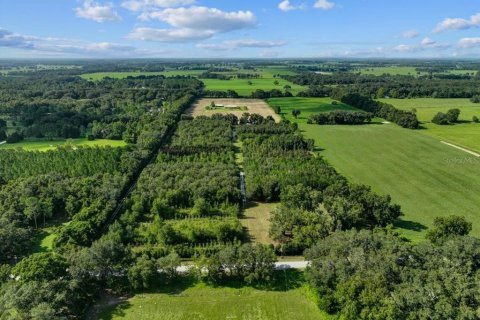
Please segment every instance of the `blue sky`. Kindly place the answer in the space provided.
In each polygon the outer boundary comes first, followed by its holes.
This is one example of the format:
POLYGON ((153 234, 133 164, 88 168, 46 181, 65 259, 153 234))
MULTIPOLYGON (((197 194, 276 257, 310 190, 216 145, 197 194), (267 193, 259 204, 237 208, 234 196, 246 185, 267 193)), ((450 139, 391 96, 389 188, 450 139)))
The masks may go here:
POLYGON ((78 58, 82 57, 127 58, 154 57, 177 58, 247 58, 273 57, 286 58, 294 57, 317 58, 325 57, 440 58, 477 58, 480 52, 480 1, 474 0, 214 0, 0 0, 0 58, 78 58))

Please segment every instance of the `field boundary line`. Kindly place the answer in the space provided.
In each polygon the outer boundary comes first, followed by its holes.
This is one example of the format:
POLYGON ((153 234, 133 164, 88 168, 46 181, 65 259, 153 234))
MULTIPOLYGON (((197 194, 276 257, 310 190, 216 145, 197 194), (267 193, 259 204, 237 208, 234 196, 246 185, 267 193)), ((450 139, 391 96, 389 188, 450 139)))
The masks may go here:
POLYGON ((478 153, 454 144, 444 141, 439 141, 442 143, 450 146, 457 149, 468 153, 477 157, 480 157, 480 154, 478 153))

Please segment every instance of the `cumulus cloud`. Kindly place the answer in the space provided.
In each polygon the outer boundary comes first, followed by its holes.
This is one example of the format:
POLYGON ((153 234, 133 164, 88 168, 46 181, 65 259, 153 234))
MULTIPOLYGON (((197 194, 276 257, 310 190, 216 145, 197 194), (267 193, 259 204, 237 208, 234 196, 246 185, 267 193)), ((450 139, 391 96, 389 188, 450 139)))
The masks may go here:
POLYGON ((210 30, 216 32, 224 32, 253 27, 256 23, 256 16, 250 11, 245 11, 227 12, 214 8, 194 6, 187 8, 183 7, 179 8, 171 8, 159 11, 146 12, 140 15, 140 19, 145 20, 149 20, 156 19, 164 22, 176 28, 184 28, 202 30, 210 30))
POLYGON ((285 0, 281 2, 280 2, 278 6, 279 9, 285 12, 291 11, 294 10, 301 9, 302 7, 302 5, 292 5, 290 1, 289 0, 285 0))
POLYGON ((225 41, 219 44, 198 44, 197 47, 199 48, 213 50, 232 50, 240 48, 271 48, 283 46, 287 43, 284 41, 263 41, 251 39, 240 39, 238 40, 233 40, 225 41))
POLYGON ((115 11, 112 3, 108 3, 104 5, 99 4, 99 3, 92 0, 85 0, 82 6, 75 9, 76 15, 79 17, 86 19, 93 20, 100 23, 107 21, 118 21, 122 20, 119 14, 115 11))
POLYGON ((181 6, 194 4, 197 1, 193 0, 130 0, 122 2, 122 7, 132 11, 136 11, 152 9, 157 8, 168 8, 181 6))
POLYGON ((435 27, 434 32, 438 33, 449 30, 462 30, 479 27, 480 25, 480 12, 467 19, 461 18, 446 18, 435 27))
POLYGON ((407 31, 406 31, 401 35, 405 38, 411 39, 415 38, 419 36, 419 32, 415 30, 409 30, 407 31))
POLYGON ((256 17, 251 11, 239 11, 227 12, 214 8, 195 6, 190 7, 168 8, 163 10, 145 11, 139 17, 143 21, 158 20, 171 26, 171 28, 147 28, 143 27, 135 28, 131 33, 127 35, 127 38, 137 40, 167 42, 186 42, 205 39, 213 37, 216 33, 224 33, 232 31, 254 27, 256 24, 256 17))
POLYGON ((460 47, 466 49, 478 46, 480 45, 480 37, 475 37, 473 38, 463 38, 459 40, 458 45, 460 47))
POLYGON ((335 5, 335 3, 327 0, 317 0, 314 5, 314 8, 325 10, 329 10, 332 9, 335 5))

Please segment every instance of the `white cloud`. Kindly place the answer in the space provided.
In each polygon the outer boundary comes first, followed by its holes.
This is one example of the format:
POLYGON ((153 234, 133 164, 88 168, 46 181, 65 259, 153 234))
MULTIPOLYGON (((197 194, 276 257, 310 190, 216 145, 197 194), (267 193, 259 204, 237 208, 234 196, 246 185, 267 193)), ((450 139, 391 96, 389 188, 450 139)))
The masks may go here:
POLYGON ((104 5, 99 4, 99 3, 92 0, 84 0, 82 7, 77 7, 75 10, 77 16, 83 18, 96 21, 96 22, 115 21, 119 21, 123 19, 120 16, 114 9, 112 3, 108 3, 104 5))
POLYGON ((279 57, 281 53, 277 51, 265 50, 264 50, 260 53, 260 57, 265 58, 274 58, 279 57))
POLYGON ((280 2, 278 6, 279 9, 285 12, 291 11, 294 10, 301 9, 302 7, 301 5, 297 6, 291 4, 289 0, 285 0, 281 2, 280 2))
POLYGON ((137 11, 150 9, 157 8, 168 8, 186 5, 190 5, 195 3, 195 0, 130 0, 122 2, 122 7, 132 11, 137 11))
POLYGON ((335 3, 327 0, 317 0, 314 5, 314 8, 325 10, 327 10, 332 9, 335 5, 335 3))
POLYGON ((213 37, 216 33, 224 33, 232 31, 254 27, 256 24, 256 17, 251 11, 241 11, 227 12, 214 8, 193 6, 188 8, 183 7, 144 12, 138 17, 142 20, 158 20, 168 24, 172 27, 171 29, 165 28, 158 29, 154 28, 135 28, 126 38, 137 40, 167 42, 186 42, 205 39, 213 37))
POLYGON ((127 35, 127 38, 133 40, 151 41, 162 42, 187 42, 206 39, 211 37, 216 33, 209 30, 199 30, 187 28, 173 29, 140 28, 135 28, 132 32, 127 35))
POLYGON ((463 38, 459 40, 458 45, 460 47, 466 49, 474 47, 480 45, 480 37, 476 37, 474 38, 463 38))
POLYGON ((283 46, 287 43, 284 41, 263 41, 251 39, 240 39, 238 40, 233 40, 225 41, 219 44, 198 44, 197 47, 199 48, 211 50, 232 50, 240 48, 271 48, 283 46))
POLYGON ((401 44, 393 48, 394 51, 405 53, 406 52, 410 52, 417 51, 419 50, 419 46, 415 45, 411 45, 401 44))
POLYGON ((419 36, 419 32, 415 30, 407 30, 409 31, 405 31, 402 35, 405 39, 406 38, 410 39, 415 38, 419 36))
POLYGON ((19 49, 32 52, 32 55, 72 55, 90 57, 113 57, 150 56, 160 54, 161 50, 153 51, 139 49, 133 46, 108 42, 89 42, 73 39, 69 39, 50 37, 39 37, 19 34, 5 29, 0 28, 0 47, 19 49))
POLYGON ((409 52, 414 52, 431 50, 435 49, 438 50, 442 50, 447 49, 451 47, 450 45, 446 44, 437 43, 437 41, 430 39, 432 38, 425 37, 420 43, 416 44, 401 44, 393 48, 393 51, 398 52, 404 53, 409 52))
POLYGON ((425 38, 421 41, 421 45, 426 46, 432 46, 436 44, 436 41, 433 40, 427 37, 425 38))
POLYGON ((176 28, 183 28, 201 30, 209 30, 215 32, 224 32, 253 27, 256 23, 256 16, 250 11, 225 12, 215 8, 193 6, 188 8, 183 7, 179 8, 171 8, 159 11, 147 12, 140 15, 141 20, 149 20, 156 19, 167 23, 176 28))
POLYGON ((436 33, 448 30, 462 30, 479 27, 480 25, 480 13, 478 13, 472 16, 468 20, 463 18, 447 18, 445 19, 436 26, 434 30, 436 33))

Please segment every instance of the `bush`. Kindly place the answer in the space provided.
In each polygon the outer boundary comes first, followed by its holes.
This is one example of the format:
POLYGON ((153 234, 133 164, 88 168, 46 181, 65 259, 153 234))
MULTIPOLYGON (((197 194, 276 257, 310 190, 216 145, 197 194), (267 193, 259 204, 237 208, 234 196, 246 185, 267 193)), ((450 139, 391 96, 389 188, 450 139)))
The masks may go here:
POLYGON ((7 138, 7 136, 4 130, 0 130, 0 142, 3 141, 5 141, 7 138))
POLYGON ((448 122, 453 123, 457 122, 460 114, 460 110, 456 108, 455 109, 451 109, 447 111, 448 122))
POLYGON ((445 113, 439 112, 433 117, 432 122, 438 125, 446 125, 450 124, 449 119, 449 118, 445 113))
POLYGON ((7 137, 6 141, 11 144, 16 143, 17 143, 23 140, 23 136, 22 134, 18 132, 15 132, 13 133, 7 137))
POLYGON ((90 141, 94 141, 95 140, 95 136, 92 134, 88 134, 87 136, 87 140, 90 141))
POLYGON ((479 123, 479 118, 477 116, 473 116, 472 119, 473 122, 475 123, 479 123))

